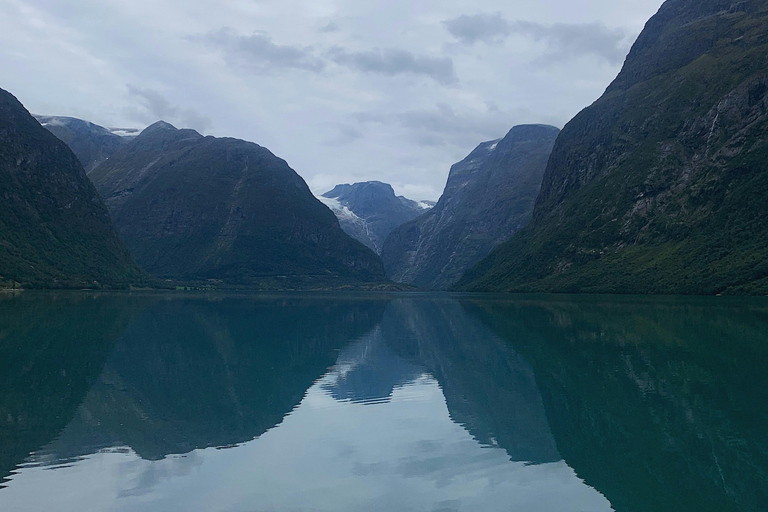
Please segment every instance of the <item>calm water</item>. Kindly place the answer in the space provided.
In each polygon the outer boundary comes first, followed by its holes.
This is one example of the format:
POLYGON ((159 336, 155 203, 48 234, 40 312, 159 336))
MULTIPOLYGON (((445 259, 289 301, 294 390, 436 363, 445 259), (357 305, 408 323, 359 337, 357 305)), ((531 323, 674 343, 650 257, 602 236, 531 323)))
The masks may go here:
POLYGON ((401 295, 149 296, 73 294, 0 295, 0 511, 239 511, 248 512, 327 511, 619 511, 764 511, 768 509, 768 302, 760 299, 568 298, 401 295))

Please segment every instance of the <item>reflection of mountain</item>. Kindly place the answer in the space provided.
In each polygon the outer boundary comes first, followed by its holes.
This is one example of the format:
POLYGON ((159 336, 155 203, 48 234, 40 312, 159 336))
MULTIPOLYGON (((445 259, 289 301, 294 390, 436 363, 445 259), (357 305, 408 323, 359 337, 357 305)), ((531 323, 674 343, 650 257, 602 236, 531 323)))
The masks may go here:
POLYGON ((5 479, 15 467, 27 457, 30 452, 51 441, 72 418, 78 406, 101 371, 110 350, 127 324, 147 302, 143 299, 115 296, 83 295, 32 295, 8 296, 0 294, 0 479, 5 479))
POLYGON ((509 346, 503 342, 478 321, 466 315, 459 303, 451 299, 394 299, 385 311, 381 326, 381 335, 390 349, 401 357, 423 367, 437 379, 443 390, 452 419, 463 426, 481 443, 500 446, 506 450, 512 460, 539 463, 555 462, 561 460, 550 431, 531 366, 509 346))
POLYGON ((348 400, 354 403, 376 404, 388 401, 395 389, 415 380, 424 373, 424 369, 407 361, 392 353, 382 335, 381 327, 377 327, 363 339, 341 351, 330 383, 324 385, 324 389, 330 393, 336 400, 348 400))
POLYGON ((229 446, 252 439, 278 424, 301 400, 307 388, 335 362, 337 350, 372 329, 380 318, 385 302, 377 300, 368 301, 286 298, 273 299, 173 300, 161 302, 148 309, 124 334, 112 353, 101 376, 60 438, 45 449, 58 459, 74 457, 110 446, 129 446, 143 458, 154 460, 200 448, 229 446))
POLYGON ((768 366, 768 303, 658 299, 584 299, 554 300, 466 305, 533 362, 549 419, 560 453, 586 482, 606 495, 617 511, 759 511, 768 503, 768 380, 765 370, 768 366))

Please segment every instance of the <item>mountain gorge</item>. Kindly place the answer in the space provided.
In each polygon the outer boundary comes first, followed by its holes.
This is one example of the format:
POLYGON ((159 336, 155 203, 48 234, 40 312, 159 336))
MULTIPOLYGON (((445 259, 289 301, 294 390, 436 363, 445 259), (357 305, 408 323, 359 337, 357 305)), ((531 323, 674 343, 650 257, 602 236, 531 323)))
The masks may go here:
POLYGON ((339 220, 342 229, 348 234, 364 244, 380 255, 385 239, 395 228, 421 215, 433 207, 434 203, 427 201, 413 201, 401 196, 396 196, 390 184, 375 181, 341 185, 317 198, 332 210, 339 220))
POLYGON ((216 282, 260 288, 309 287, 350 283, 379 283, 385 281, 382 264, 375 254, 342 231, 335 216, 314 197, 304 181, 287 164, 263 147, 237 139, 205 137, 193 130, 177 129, 168 123, 157 122, 93 170, 89 176, 104 199, 120 235, 138 263, 150 272, 167 279, 216 282))
POLYGON ((30 288, 67 288, 122 287, 146 281, 147 277, 133 262, 117 235, 104 205, 75 155, 66 145, 42 127, 14 96, 4 90, 0 90, 0 233, 0 286, 20 286, 30 288))
POLYGON ((576 116, 561 132, 547 168, 531 224, 466 275, 459 288, 473 291, 516 291, 718 294, 768 292, 768 168, 768 59, 768 5, 765 1, 668 0, 648 23, 632 49, 621 72, 599 100, 576 116))
POLYGON ((555 127, 543 125, 524 125, 515 127, 502 139, 481 144, 465 159, 452 167, 444 193, 435 207, 424 215, 395 229, 386 240, 381 254, 388 276, 394 281, 431 289, 447 289, 457 282, 467 270, 484 258, 496 247, 529 222, 547 162, 559 130, 555 127))

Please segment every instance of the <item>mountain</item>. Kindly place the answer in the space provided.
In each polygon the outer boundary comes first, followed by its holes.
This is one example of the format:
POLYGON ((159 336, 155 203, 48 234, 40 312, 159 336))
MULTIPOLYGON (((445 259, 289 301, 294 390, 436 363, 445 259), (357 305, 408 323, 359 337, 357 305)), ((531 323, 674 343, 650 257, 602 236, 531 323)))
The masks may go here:
POLYGON ((331 209, 337 217, 343 230, 379 254, 386 238, 395 228, 421 215, 435 205, 427 201, 418 202, 410 200, 402 196, 396 196, 390 184, 374 181, 362 183, 338 185, 332 190, 317 198, 331 209))
POLYGON ((179 130, 167 123, 159 122, 147 128, 135 139, 96 168, 90 176, 106 203, 120 235, 139 264, 149 271, 163 278, 191 280, 214 280, 236 285, 275 288, 309 287, 386 281, 381 262, 374 253, 344 233, 334 215, 314 197, 305 183, 285 162, 257 144, 229 138, 205 137, 192 130, 179 130))
POLYGON ((528 223, 552 147, 559 131, 556 127, 541 125, 525 125, 514 127, 504 139, 482 143, 466 158, 452 167, 444 193, 434 208, 424 215, 395 229, 386 240, 381 254, 388 276, 395 281, 431 289, 447 289, 458 281, 465 271, 487 256, 494 248, 528 223))
POLYGON ((118 238, 105 207, 76 157, 66 145, 40 125, 14 96, 0 88, 0 209, 0 286, 47 287, 125 287, 146 278, 142 271, 133 264, 127 251, 118 238))
POLYGON ((531 225, 467 274, 460 286, 463 290, 693 294, 768 293, 768 144, 768 3, 762 1, 668 0, 646 26, 631 51, 620 74, 599 100, 579 114, 563 129, 550 159, 531 225))
POLYGON ((40 124, 69 146, 81 162, 87 173, 90 173, 93 169, 132 139, 138 135, 139 131, 132 129, 108 129, 83 120, 67 117, 34 115, 40 124))

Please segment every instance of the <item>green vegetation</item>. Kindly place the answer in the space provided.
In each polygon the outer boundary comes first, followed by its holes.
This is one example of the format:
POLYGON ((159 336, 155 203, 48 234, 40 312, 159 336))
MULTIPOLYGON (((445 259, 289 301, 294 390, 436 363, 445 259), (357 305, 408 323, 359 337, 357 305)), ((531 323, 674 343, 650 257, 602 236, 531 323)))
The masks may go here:
POLYGON ((75 156, 66 145, 42 127, 11 94, 0 89, 0 288, 126 288, 131 284, 149 283, 150 279, 133 262, 114 230, 105 207, 75 156))
POLYGON ((334 214, 314 197, 304 181, 282 160, 258 145, 240 140, 205 137, 191 130, 179 130, 161 121, 148 128, 130 144, 95 169, 90 176, 105 201, 121 237, 137 262, 153 274, 181 285, 203 283, 205 287, 246 287, 256 289, 336 288, 349 284, 366 285, 386 283, 382 263, 374 253, 342 231, 334 214))
POLYGON ((647 26, 632 51, 621 74, 601 99, 578 115, 561 133, 550 161, 532 224, 466 274, 458 288, 475 291, 589 292, 660 294, 768 294, 768 138, 768 7, 759 2, 746 2, 730 11, 722 11, 717 2, 669 1, 647 26))

